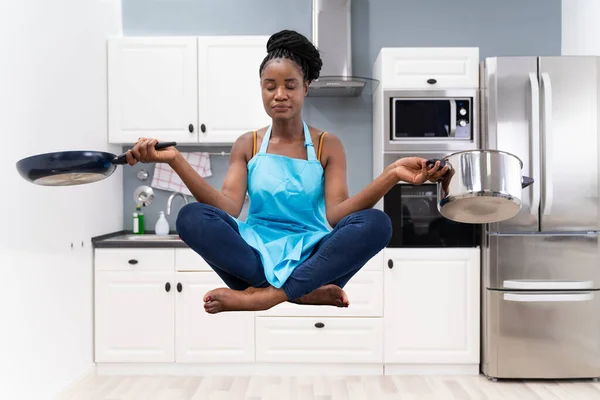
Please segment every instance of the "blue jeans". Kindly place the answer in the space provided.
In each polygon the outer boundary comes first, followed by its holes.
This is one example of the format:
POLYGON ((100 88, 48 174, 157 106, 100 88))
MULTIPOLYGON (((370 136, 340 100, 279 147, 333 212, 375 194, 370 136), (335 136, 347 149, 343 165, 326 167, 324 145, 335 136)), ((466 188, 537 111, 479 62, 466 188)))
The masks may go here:
MULTIPOLYGON (((391 221, 385 213, 376 209, 366 209, 347 216, 341 220, 329 234, 318 243, 310 257, 296 268, 282 287, 290 302, 326 284, 333 284, 343 288, 353 275, 357 273, 370 259, 387 245, 392 235, 391 221)), ((179 212, 176 223, 177 232, 183 241, 209 264, 230 289, 243 290, 249 287, 261 288, 269 286, 265 276, 259 253, 246 243, 239 233, 237 223, 225 212, 215 207, 198 202, 186 205, 179 212)))

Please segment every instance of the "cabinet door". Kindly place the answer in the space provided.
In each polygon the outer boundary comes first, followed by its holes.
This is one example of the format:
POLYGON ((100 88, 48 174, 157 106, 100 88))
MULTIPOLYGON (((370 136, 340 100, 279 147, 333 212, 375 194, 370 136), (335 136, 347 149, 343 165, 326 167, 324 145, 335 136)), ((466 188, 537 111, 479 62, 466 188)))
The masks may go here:
POLYGON ((396 48, 382 49, 383 56, 382 69, 383 88, 402 90, 410 89, 417 90, 432 90, 477 88, 479 83, 479 48, 430 48, 426 47, 416 48, 396 48))
POLYGON ((200 143, 233 143, 241 134, 270 124, 270 119, 264 109, 262 102, 259 71, 259 67, 266 55, 266 44, 269 36, 230 36, 224 37, 217 36, 213 37, 199 37, 198 42, 198 56, 199 108, 198 115, 200 127, 199 139, 200 143))
POLYGON ((215 314, 209 314, 204 311, 203 304, 204 294, 213 289, 226 286, 217 274, 213 272, 179 272, 176 281, 176 363, 235 362, 254 362, 254 312, 227 312, 215 314))
POLYGON ((154 137, 166 142, 172 140, 182 143, 196 143, 198 139, 197 116, 197 38, 179 37, 162 38, 150 37, 111 38, 108 43, 108 91, 109 143, 133 143, 140 137, 154 137))
POLYGON ((385 249, 386 264, 384 282, 384 332, 385 338, 384 363, 392 363, 479 364, 479 336, 480 290, 479 249, 385 249))
POLYGON ((103 271, 95 273, 95 362, 174 362, 174 330, 175 302, 174 272, 140 271, 125 272, 121 271, 103 271))

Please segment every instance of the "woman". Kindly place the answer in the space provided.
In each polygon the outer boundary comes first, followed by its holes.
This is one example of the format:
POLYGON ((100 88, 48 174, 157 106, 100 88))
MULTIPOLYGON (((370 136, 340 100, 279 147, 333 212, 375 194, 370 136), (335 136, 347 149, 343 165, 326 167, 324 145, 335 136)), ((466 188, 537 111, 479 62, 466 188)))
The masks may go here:
POLYGON ((267 54, 259 69, 262 97, 265 110, 272 119, 272 125, 241 135, 232 146, 229 169, 221 190, 216 190, 198 175, 174 147, 157 151, 153 148, 157 140, 141 138, 127 154, 128 164, 133 165, 137 162, 167 162, 181 178, 198 202, 183 206, 177 217, 176 228, 183 241, 205 259, 229 287, 209 291, 204 298, 206 312, 213 313, 224 311, 265 310, 285 301, 306 304, 348 307, 349 300, 342 288, 365 263, 387 245, 392 233, 390 221, 386 213, 372 208, 399 180, 415 184, 439 180, 446 171, 437 164, 429 169, 422 158, 404 158, 387 167, 381 175, 355 196, 349 197, 346 179, 346 161, 343 147, 339 138, 308 125, 302 119, 302 107, 311 81, 318 78, 322 64, 318 50, 302 35, 294 31, 284 30, 271 36, 267 44, 267 54), (247 190, 251 200, 247 221, 238 220, 247 190))

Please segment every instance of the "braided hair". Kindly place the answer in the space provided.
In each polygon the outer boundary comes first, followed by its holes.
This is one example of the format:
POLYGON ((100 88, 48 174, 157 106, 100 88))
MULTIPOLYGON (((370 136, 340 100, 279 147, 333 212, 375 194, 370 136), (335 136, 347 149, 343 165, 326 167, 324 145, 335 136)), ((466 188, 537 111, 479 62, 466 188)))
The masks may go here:
POLYGON ((291 60, 299 66, 303 73, 304 80, 310 82, 318 78, 323 64, 319 52, 313 44, 304 35, 292 30, 283 30, 272 35, 269 39, 266 46, 268 53, 261 64, 259 70, 259 75, 261 75, 265 67, 270 60, 284 58, 291 60))

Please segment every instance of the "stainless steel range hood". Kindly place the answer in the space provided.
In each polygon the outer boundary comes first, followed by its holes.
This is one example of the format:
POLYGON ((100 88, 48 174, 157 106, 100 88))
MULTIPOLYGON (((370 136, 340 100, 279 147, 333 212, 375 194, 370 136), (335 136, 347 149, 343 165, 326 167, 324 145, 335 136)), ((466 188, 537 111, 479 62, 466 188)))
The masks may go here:
POLYGON ((309 88, 308 96, 315 97, 355 97, 361 95, 366 85, 371 79, 352 76, 351 22, 351 0, 313 0, 313 23, 312 42, 320 51, 323 64, 319 79, 312 82, 309 88))

